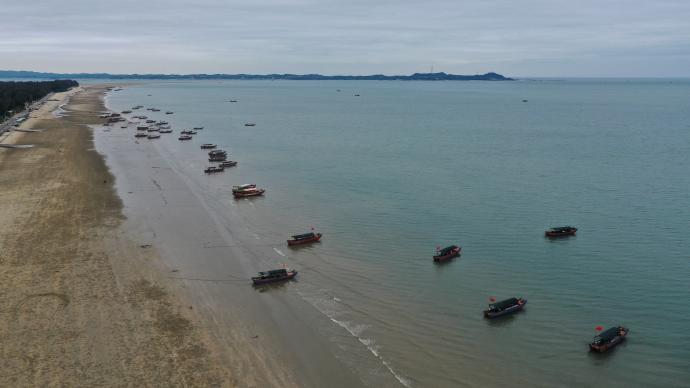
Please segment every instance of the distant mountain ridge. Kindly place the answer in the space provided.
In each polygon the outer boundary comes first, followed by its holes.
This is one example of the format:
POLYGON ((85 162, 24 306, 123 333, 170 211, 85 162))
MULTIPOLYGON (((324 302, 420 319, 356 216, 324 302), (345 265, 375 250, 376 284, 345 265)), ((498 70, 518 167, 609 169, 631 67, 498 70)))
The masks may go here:
POLYGON ((202 74, 121 74, 99 73, 52 73, 28 71, 0 70, 0 78, 45 79, 151 79, 174 80, 202 80, 207 79, 216 80, 220 79, 239 80, 407 80, 412 81, 416 80, 433 81, 469 81, 473 80, 492 81, 509 81, 514 79, 492 72, 479 75, 456 75, 443 72, 429 73, 415 73, 411 75, 384 75, 380 74, 372 75, 334 75, 330 76, 317 74, 202 74))

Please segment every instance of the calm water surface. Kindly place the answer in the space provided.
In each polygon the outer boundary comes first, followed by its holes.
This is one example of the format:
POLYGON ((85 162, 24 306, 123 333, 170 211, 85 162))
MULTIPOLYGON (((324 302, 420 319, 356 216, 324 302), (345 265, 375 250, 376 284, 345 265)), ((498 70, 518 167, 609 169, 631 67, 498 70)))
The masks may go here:
POLYGON ((209 199, 240 208, 250 228, 264 239, 281 243, 290 235, 316 228, 326 234, 322 244, 267 258, 267 263, 286 263, 300 270, 300 281, 287 289, 328 317, 319 333, 335 343, 344 366, 357 371, 365 382, 375 374, 394 374, 402 385, 418 387, 486 386, 690 386, 690 251, 687 230, 690 219, 690 80, 536 80, 513 82, 335 82, 246 81, 162 82, 133 85, 110 96, 109 104, 118 111, 139 104, 163 110, 147 116, 170 121, 174 129, 205 126, 191 143, 179 142, 170 134, 156 145, 176 158, 209 199), (622 324, 632 329, 628 342, 603 357, 586 351, 596 326, 622 324), (522 296, 530 300, 525 312, 499 321, 486 322, 481 315, 490 297, 522 296), (207 164, 198 144, 219 143, 240 166, 214 178, 199 173, 207 164), (232 184, 255 182, 269 191, 264 199, 232 203, 227 192, 232 184), (463 245, 462 257, 444 265, 432 264, 435 247, 454 243, 463 245), (577 237, 555 241, 543 238, 545 227, 573 224, 580 228, 577 237), (377 368, 362 366, 362 352, 377 360, 377 368))

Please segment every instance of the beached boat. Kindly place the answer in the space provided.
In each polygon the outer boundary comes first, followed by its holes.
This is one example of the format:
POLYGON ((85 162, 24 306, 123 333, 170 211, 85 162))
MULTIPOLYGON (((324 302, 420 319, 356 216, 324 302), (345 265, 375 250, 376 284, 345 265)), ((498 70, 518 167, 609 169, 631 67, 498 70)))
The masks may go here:
POLYGON ((234 192, 239 191, 256 188, 256 184, 245 184, 241 185, 237 185, 232 187, 232 191, 234 192))
POLYGON ((437 249, 437 253, 433 257, 433 262, 441 262, 446 261, 452 258, 459 256, 462 248, 456 245, 452 245, 442 249, 437 249))
POLYGON ((233 167, 237 166, 238 162, 236 161, 222 161, 220 164, 220 166, 225 167, 233 167))
POLYGON ((562 237, 575 235, 578 229, 576 227, 568 226, 564 226, 562 227, 554 227, 549 229, 545 231, 545 236, 548 237, 562 237))
POLYGON ((148 135, 146 133, 140 132, 138 132, 135 134, 135 138, 147 137, 148 135))
POLYGON ((192 138, 192 136, 188 135, 182 135, 177 139, 181 141, 187 140, 191 140, 192 138))
POLYGON ((282 268, 284 269, 271 270, 263 272, 259 272, 257 277, 252 277, 252 281, 254 285, 259 285, 277 282, 284 281, 292 279, 299 273, 295 270, 287 268, 282 268))
POLYGON ((254 123, 245 123, 244 126, 249 127, 253 127, 257 125, 254 123))
POLYGON ((489 304, 489 309, 483 311, 484 317, 490 319, 499 317, 511 314, 522 310, 527 302, 527 300, 522 298, 510 298, 505 300, 489 304))
POLYGON ((209 143, 205 143, 200 146, 201 149, 213 149, 217 147, 217 145, 209 143))
POLYGON ((209 166, 211 167, 207 167, 204 171, 206 174, 223 172, 224 171, 224 167, 222 166, 209 166))
POLYGON ((297 235, 293 235, 291 239, 287 240, 288 246, 292 246, 304 244, 308 244, 312 243, 319 242, 322 236, 322 233, 314 233, 312 232, 310 233, 301 234, 297 235))
POLYGON ((160 134, 156 133, 152 134, 150 134, 148 135, 148 139, 156 139, 160 138, 160 134))
POLYGON ((605 352, 611 349, 624 341, 629 331, 630 330, 626 328, 621 326, 617 326, 608 329, 595 336, 593 340, 589 345, 590 350, 601 353, 605 352))
POLYGON ((236 191, 233 190, 233 196, 236 198, 241 198, 250 197, 261 196, 265 193, 264 189, 255 188, 251 188, 246 190, 236 191))

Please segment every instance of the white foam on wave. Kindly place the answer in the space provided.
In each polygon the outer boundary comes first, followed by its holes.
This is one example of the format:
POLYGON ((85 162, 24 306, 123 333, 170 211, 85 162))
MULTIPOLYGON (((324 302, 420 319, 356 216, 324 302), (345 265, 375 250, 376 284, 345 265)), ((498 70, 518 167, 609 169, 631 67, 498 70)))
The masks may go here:
POLYGON ((286 257, 286 256, 283 252, 276 248, 273 248, 273 250, 281 256, 286 257))

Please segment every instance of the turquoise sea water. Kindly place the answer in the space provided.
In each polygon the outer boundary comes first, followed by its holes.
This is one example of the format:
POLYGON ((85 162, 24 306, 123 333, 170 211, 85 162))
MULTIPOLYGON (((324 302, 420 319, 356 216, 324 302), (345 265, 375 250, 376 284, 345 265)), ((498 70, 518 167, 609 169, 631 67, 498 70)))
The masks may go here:
POLYGON ((175 129, 205 126, 191 143, 178 142, 172 134, 160 140, 157 146, 180 161, 206 195, 229 203, 228 185, 253 182, 269 190, 265 199, 236 203, 250 228, 263 238, 281 240, 314 227, 325 234, 323 244, 266 259, 277 264, 285 262, 301 271, 299 282, 282 292, 292 292, 327 317, 327 327, 313 334, 327 337, 338 346, 343 364, 360 374, 393 373, 401 384, 417 387, 485 386, 690 386, 690 239, 686 231, 690 218, 690 80, 528 80, 514 82, 237 81, 157 82, 131 85, 109 97, 111 107, 120 111, 139 104, 163 110, 139 113, 169 121, 175 129), (609 326, 621 323, 631 329, 628 342, 602 357, 586 351, 597 325, 609 326), (490 297, 522 296, 530 300, 525 312, 502 320, 487 322, 480 316, 490 297), (207 177, 199 171, 207 164, 198 144, 219 143, 240 166, 219 176, 207 177), (435 247, 454 243, 463 246, 462 257, 441 266, 431 263, 435 247), (564 224, 578 226, 577 237, 552 241, 543 237, 543 229, 564 224), (359 352, 370 352, 380 363, 379 371, 358 367, 359 352), (332 334, 340 332, 358 340, 347 342, 332 334))

